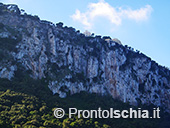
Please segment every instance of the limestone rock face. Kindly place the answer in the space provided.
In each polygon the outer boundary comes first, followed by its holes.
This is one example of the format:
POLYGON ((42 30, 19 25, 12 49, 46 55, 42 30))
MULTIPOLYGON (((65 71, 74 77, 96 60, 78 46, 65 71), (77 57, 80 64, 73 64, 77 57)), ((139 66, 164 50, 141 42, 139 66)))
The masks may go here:
POLYGON ((170 113, 170 70, 159 65, 143 54, 132 50, 113 40, 107 40, 107 41, 99 36, 93 37, 87 37, 71 27, 62 27, 61 25, 57 26, 50 22, 46 21, 42 21, 36 16, 32 16, 25 14, 20 14, 20 11, 16 5, 6 5, 0 4, 0 42, 1 46, 0 51, 1 56, 0 61, 0 77, 9 79, 10 80, 15 77, 19 77, 16 72, 27 72, 29 76, 35 79, 45 79, 48 84, 49 89, 55 94, 56 93, 63 98, 70 94, 78 93, 81 91, 86 91, 90 93, 98 93, 103 95, 110 94, 113 98, 118 99, 124 102, 128 102, 134 105, 138 105, 139 103, 146 104, 152 104, 163 107, 170 113))

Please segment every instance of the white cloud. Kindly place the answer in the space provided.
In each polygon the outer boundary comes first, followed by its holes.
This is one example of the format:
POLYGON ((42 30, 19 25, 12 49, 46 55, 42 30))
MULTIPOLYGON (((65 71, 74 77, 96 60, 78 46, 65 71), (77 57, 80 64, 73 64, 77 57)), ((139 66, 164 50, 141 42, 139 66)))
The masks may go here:
POLYGON ((73 19, 78 21, 82 23, 84 25, 88 27, 91 27, 91 23, 89 23, 87 15, 88 14, 82 13, 78 10, 75 11, 77 12, 73 15, 72 16, 73 19))
POLYGON ((15 0, 2 0, 3 4, 4 2, 7 3, 13 3, 17 1, 15 0))
POLYGON ((116 8, 112 6, 108 3, 103 0, 101 0, 97 3, 90 3, 88 6, 88 10, 85 12, 84 13, 80 12, 81 11, 77 9, 75 13, 71 17, 72 19, 79 22, 83 24, 86 29, 88 29, 92 28, 93 24, 94 24, 94 20, 98 17, 102 17, 109 20, 112 24, 119 25, 121 25, 123 19, 131 19, 137 21, 146 21, 149 17, 153 9, 152 8, 150 5, 146 5, 146 6, 136 10, 132 10, 131 8, 122 9, 122 7, 116 8))
POLYGON ((153 9, 152 8, 150 5, 146 5, 146 6, 137 10, 133 10, 129 8, 129 9, 126 10, 120 9, 121 11, 121 15, 123 15, 128 18, 131 19, 138 21, 144 21, 148 19, 153 9))
POLYGON ((24 2, 20 0, 2 0, 2 3, 11 4, 17 4, 18 6, 18 3, 22 3, 23 2, 25 4, 29 4, 25 2, 29 2, 31 0, 24 0, 24 2))

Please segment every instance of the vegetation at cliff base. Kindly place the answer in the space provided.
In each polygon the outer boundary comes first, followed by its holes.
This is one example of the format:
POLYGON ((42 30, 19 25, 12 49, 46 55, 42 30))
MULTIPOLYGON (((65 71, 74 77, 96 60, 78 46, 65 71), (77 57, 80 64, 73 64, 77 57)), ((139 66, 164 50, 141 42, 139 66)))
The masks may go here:
POLYGON ((162 127, 162 125, 166 126, 170 126, 168 122, 167 118, 157 119, 90 119, 78 118, 75 116, 70 119, 68 117, 68 108, 73 107, 82 110, 88 109, 89 110, 97 110, 99 106, 103 109, 107 109, 112 108, 121 110, 130 108, 131 106, 126 103, 126 104, 116 100, 114 100, 109 96, 101 96, 97 94, 89 94, 85 92, 81 92, 80 94, 75 94, 71 96, 66 97, 65 99, 61 99, 58 95, 53 95, 51 91, 49 90, 45 81, 43 80, 34 80, 28 77, 27 79, 21 79, 20 81, 16 80, 11 81, 4 79, 0 79, 0 115, 1 113, 0 120, 0 127, 5 128, 47 128, 45 127, 52 128, 60 127, 63 128, 73 128, 78 127, 78 128, 82 127, 86 128, 88 127, 94 128, 94 127, 98 128, 102 127, 103 128, 136 128, 134 127, 143 128, 157 128, 162 127), (67 112, 65 117, 61 119, 56 119, 53 114, 54 109, 58 107, 62 108, 67 112))

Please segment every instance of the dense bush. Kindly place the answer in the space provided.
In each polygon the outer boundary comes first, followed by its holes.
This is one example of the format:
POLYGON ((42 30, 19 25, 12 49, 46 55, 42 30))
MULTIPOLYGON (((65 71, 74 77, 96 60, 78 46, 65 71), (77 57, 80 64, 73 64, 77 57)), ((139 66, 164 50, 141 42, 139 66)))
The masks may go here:
POLYGON ((92 127, 100 128, 98 127, 108 128, 112 127, 113 128, 136 128, 134 127, 143 128, 158 128, 164 123, 168 126, 170 126, 168 122, 167 118, 155 119, 88 119, 78 118, 75 116, 70 119, 68 117, 68 108, 74 107, 80 110, 97 110, 100 106, 103 110, 106 109, 112 108, 120 110, 127 109, 132 106, 113 99, 109 96, 101 96, 98 94, 89 94, 85 92, 81 92, 80 94, 75 94, 71 96, 66 97, 65 99, 61 99, 58 95, 52 95, 52 92, 48 89, 47 84, 44 80, 34 80, 30 78, 25 76, 25 78, 21 79, 14 79, 13 82, 9 81, 5 79, 0 79, 0 115, 1 113, 0 122, 0 127, 6 128, 17 127, 15 128, 39 127, 43 128, 48 127, 54 128, 59 127, 64 128, 68 127, 73 128, 78 127, 78 128, 82 127, 86 128, 88 127, 92 127), (62 107, 66 112, 66 116, 62 119, 56 119, 53 115, 53 110, 57 107, 62 107))

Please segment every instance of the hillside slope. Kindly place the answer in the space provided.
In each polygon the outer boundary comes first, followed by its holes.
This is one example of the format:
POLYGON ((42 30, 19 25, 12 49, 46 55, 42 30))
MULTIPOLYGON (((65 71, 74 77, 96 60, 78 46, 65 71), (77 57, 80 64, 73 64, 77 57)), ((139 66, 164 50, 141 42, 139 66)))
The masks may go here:
MULTIPOLYGON (((43 80, 35 80, 31 78, 23 77, 25 79, 21 79, 19 83, 18 80, 11 81, 4 79, 0 79, 0 127, 3 128, 169 128, 170 124, 169 119, 170 119, 170 115, 161 112, 161 118, 157 119, 111 119, 93 119, 77 118, 77 116, 70 118, 68 116, 68 110, 70 107, 74 107, 80 110, 97 110, 99 106, 104 110, 108 110, 113 107, 116 110, 127 110, 132 107, 137 110, 138 109, 126 103, 123 103, 117 100, 115 100, 110 96, 101 96, 97 94, 89 94, 86 92, 82 92, 65 98, 61 98, 57 95, 52 95, 52 92, 48 88, 47 83, 43 80), (66 111, 66 115, 60 119, 56 119, 53 114, 54 109, 58 107, 62 108, 66 111)), ((139 106, 143 109, 148 109, 151 113, 154 106, 153 106, 139 106)))
POLYGON ((147 104, 154 104, 155 106, 159 106, 170 112, 170 71, 166 68, 159 65, 148 57, 141 53, 133 51, 133 49, 126 47, 108 37, 94 36, 88 36, 88 37, 71 27, 63 27, 63 23, 54 24, 50 22, 41 20, 36 16, 32 16, 25 13, 22 15, 19 9, 16 5, 5 5, 1 3, 0 8, 0 78, 6 78, 12 81, 15 79, 21 80, 24 75, 37 79, 44 79, 48 85, 49 89, 55 94, 59 94, 59 96, 63 98, 67 96, 67 94, 71 95, 83 91, 105 95, 110 94, 113 98, 124 102, 128 102, 132 105, 147 104))

